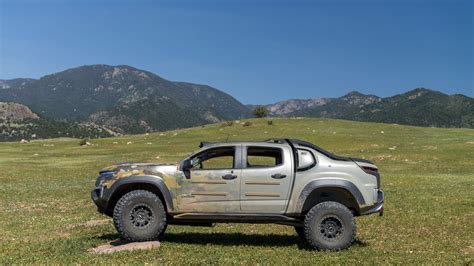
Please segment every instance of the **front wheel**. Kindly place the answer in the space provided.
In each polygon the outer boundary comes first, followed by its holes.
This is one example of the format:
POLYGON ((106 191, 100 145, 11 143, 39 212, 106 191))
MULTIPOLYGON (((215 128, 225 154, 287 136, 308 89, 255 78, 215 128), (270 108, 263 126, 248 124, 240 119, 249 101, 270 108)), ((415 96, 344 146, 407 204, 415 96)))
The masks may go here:
POLYGON ((316 204, 307 214, 304 223, 304 228, 305 238, 308 244, 313 248, 319 250, 329 250, 334 251, 344 249, 350 246, 354 242, 356 231, 356 224, 353 215, 349 209, 343 205, 336 202, 329 201, 316 204))
POLYGON ((134 241, 147 241, 157 239, 166 229, 166 211, 159 197, 155 194, 151 192, 143 190, 134 190, 124 195, 117 203, 114 209, 113 218, 114 224, 121 237, 127 240, 134 241))

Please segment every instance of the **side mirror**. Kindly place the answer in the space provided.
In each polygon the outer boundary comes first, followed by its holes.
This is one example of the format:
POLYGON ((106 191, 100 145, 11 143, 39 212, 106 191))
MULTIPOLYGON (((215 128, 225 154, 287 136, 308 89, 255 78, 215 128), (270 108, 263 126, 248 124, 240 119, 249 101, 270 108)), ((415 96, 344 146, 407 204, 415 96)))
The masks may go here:
POLYGON ((189 159, 185 159, 187 160, 182 161, 181 166, 181 170, 182 170, 184 174, 187 179, 190 179, 190 170, 192 167, 191 160, 189 159))
POLYGON ((187 159, 183 161, 182 164, 182 171, 189 171, 192 167, 192 165, 190 159, 187 159))

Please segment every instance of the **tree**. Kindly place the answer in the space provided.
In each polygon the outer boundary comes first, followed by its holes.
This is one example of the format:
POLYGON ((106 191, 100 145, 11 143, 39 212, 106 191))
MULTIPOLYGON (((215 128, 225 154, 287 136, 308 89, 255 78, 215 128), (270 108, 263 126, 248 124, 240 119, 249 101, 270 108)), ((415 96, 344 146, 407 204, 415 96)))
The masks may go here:
POLYGON ((253 115, 258 118, 262 118, 267 116, 268 115, 268 111, 266 107, 264 106, 257 106, 253 111, 253 115))

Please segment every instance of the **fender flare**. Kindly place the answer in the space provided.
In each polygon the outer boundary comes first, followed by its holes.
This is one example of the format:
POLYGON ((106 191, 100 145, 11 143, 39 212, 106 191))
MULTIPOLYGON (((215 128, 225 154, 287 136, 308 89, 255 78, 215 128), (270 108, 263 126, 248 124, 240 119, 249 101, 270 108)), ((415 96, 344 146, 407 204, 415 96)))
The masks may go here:
POLYGON ((104 191, 104 197, 108 203, 112 197, 117 190, 121 187, 125 185, 132 184, 147 184, 155 186, 162 194, 165 201, 168 212, 171 212, 174 208, 171 194, 169 190, 161 177, 148 175, 144 175, 142 176, 130 176, 120 179, 113 183, 113 185, 108 189, 104 191))
POLYGON ((336 188, 343 189, 347 191, 354 197, 357 202, 359 206, 363 206, 366 204, 362 194, 358 188, 351 182, 347 180, 335 179, 323 179, 319 180, 314 180, 305 185, 305 186, 301 192, 297 202, 296 208, 297 212, 301 212, 304 205, 306 201, 313 191, 320 188, 336 188))

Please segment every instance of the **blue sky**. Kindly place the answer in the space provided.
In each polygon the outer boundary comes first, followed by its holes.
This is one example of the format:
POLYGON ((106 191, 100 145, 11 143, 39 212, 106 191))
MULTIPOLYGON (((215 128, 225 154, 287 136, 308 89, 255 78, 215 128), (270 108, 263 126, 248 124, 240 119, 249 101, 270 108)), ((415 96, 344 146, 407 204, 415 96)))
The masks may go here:
POLYGON ((438 0, 422 1, 413 0, 309 1, 156 1, 28 0, 0 0, 0 79, 23 77, 36 78, 76 66, 101 63, 114 65, 125 64, 151 71, 167 79, 207 84, 229 93, 244 103, 269 103, 290 98, 338 97, 352 90, 383 96, 388 96, 419 87, 433 88, 450 94, 459 93, 474 96, 473 75, 474 48, 473 1, 438 0))

